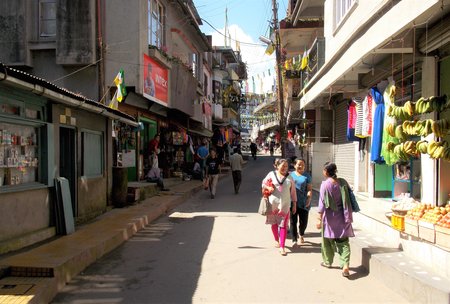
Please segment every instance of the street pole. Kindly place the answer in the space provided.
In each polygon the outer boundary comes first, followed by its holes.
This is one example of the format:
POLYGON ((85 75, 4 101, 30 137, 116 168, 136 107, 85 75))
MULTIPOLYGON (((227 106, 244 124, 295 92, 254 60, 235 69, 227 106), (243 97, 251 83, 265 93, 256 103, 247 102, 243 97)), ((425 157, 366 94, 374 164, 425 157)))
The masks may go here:
POLYGON ((282 81, 281 56, 281 52, 279 32, 279 27, 277 13, 277 0, 272 0, 273 10, 273 22, 275 37, 275 51, 276 55, 277 75, 277 90, 278 90, 277 94, 279 105, 279 112, 280 118, 279 125, 280 141, 282 157, 285 158, 285 149, 284 145, 285 137, 284 114, 284 103, 282 81))

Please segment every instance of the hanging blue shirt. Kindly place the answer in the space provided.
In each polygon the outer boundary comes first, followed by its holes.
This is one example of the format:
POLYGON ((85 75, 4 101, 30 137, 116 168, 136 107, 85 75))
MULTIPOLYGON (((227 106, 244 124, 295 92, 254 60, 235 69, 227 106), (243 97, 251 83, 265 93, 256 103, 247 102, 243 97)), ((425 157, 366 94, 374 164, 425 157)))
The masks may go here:
POLYGON ((371 159, 371 162, 377 163, 379 164, 384 163, 384 159, 381 154, 384 120, 385 108, 383 96, 375 86, 371 91, 372 98, 376 105, 373 122, 372 133, 371 159))
POLYGON ((295 171, 294 171, 290 173, 290 174, 293 179, 295 183, 297 198, 297 208, 301 208, 306 210, 310 210, 311 206, 311 204, 308 208, 306 207, 307 193, 308 192, 307 187, 312 181, 312 179, 310 175, 304 172, 301 176, 297 175, 295 171))

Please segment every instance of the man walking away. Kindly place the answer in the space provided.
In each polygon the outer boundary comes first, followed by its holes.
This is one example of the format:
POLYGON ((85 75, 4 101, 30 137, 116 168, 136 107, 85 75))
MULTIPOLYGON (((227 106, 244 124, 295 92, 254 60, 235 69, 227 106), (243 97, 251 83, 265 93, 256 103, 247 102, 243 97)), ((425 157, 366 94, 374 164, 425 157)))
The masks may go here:
POLYGON ((254 160, 256 160, 257 156, 257 147, 256 143, 252 141, 250 145, 251 154, 254 160))
POLYGON ((206 144, 205 140, 203 140, 201 145, 198 149, 197 151, 197 155, 199 159, 199 162, 201 170, 201 179, 203 182, 205 168, 206 164, 206 159, 208 158, 209 154, 208 147, 207 149, 206 144))
POLYGON ((241 175, 242 167, 244 163, 242 155, 238 153, 239 149, 238 148, 234 148, 234 152, 229 158, 230 165, 232 172, 233 182, 234 186, 235 194, 238 194, 242 179, 242 173, 241 175))

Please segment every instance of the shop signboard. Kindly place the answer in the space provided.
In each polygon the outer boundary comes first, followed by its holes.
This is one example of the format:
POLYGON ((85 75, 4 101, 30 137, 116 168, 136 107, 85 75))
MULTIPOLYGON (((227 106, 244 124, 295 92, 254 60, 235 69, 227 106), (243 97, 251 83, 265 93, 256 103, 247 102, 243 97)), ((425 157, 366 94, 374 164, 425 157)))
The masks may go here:
POLYGON ((144 54, 143 63, 144 61, 143 72, 143 96, 162 105, 167 106, 168 104, 168 70, 164 68, 148 55, 144 54))

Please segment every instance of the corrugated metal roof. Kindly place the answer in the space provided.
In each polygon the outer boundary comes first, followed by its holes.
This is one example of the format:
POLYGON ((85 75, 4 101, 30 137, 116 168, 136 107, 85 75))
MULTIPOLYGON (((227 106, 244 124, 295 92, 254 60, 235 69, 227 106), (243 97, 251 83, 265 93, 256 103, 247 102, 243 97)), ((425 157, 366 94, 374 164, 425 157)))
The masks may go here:
POLYGON ((68 97, 75 99, 100 108, 104 109, 109 112, 130 120, 135 121, 137 120, 134 117, 122 112, 121 111, 109 108, 107 105, 103 104, 88 98, 82 95, 68 90, 62 87, 60 87, 42 78, 26 73, 26 72, 9 67, 0 62, 0 72, 13 77, 29 83, 41 86, 45 88, 61 94, 68 97))

